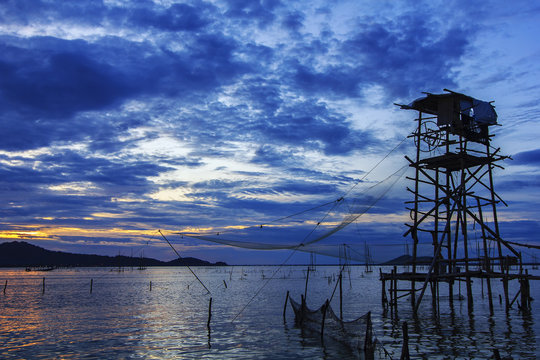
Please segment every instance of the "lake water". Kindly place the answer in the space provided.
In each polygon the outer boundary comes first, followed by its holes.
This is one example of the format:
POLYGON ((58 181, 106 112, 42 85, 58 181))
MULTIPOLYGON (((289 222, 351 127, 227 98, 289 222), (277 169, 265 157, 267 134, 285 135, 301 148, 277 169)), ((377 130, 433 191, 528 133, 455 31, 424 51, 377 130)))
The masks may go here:
MULTIPOLYGON (((337 344, 322 344, 318 338, 304 335, 294 324, 292 309, 288 307, 284 323, 282 313, 287 289, 298 302, 305 289, 306 267, 237 266, 233 267, 193 267, 194 271, 211 292, 207 293, 186 267, 150 268, 145 270, 98 268, 59 269, 48 272, 27 272, 22 269, 0 269, 0 358, 5 359, 201 359, 362 359, 361 355, 337 344), (212 314, 209 333, 207 327, 209 300, 212 296, 212 314), (91 278, 94 284, 90 293, 91 278), (6 292, 2 291, 7 280, 6 292)), ((364 273, 363 267, 351 267, 343 279, 343 313, 345 320, 351 320, 371 310, 375 334, 379 342, 376 358, 386 359, 382 347, 395 359, 400 357, 402 340, 401 326, 404 320, 409 324, 411 357, 424 359, 491 358, 494 348, 498 348, 502 356, 512 355, 514 359, 540 359, 540 318, 537 300, 533 302, 533 315, 521 314, 516 306, 507 314, 497 298, 502 289, 498 281, 493 281, 495 314, 490 318, 486 298, 482 299, 482 284, 477 279, 473 286, 475 294, 474 314, 469 317, 466 301, 456 301, 451 312, 447 297, 440 300, 440 316, 434 316, 428 294, 424 298, 417 321, 412 318, 409 304, 405 299, 399 304, 398 319, 384 313, 381 304, 381 286, 377 267, 373 273, 364 273)), ((331 295, 338 278, 339 266, 320 266, 310 273, 307 299, 308 307, 317 308, 331 295)), ((540 299, 540 281, 531 283, 532 298, 540 299)), ((338 312, 339 302, 337 291, 331 306, 338 312)), ((509 287, 512 297, 518 291, 516 282, 509 287)))

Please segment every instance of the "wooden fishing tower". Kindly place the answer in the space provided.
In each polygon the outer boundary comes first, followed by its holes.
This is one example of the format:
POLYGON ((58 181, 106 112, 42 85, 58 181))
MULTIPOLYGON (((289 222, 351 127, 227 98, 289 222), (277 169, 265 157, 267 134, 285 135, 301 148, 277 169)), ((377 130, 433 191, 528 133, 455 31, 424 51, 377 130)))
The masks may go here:
POLYGON ((413 200, 406 202, 411 221, 404 235, 412 238, 412 258, 408 272, 398 273, 396 266, 390 273, 381 273, 383 306, 390 305, 391 309, 397 309, 398 299, 408 296, 413 309, 416 314, 428 285, 431 289, 433 309, 438 312, 440 293, 446 286, 451 307, 455 298, 454 287, 459 281, 465 285, 468 308, 472 312, 474 296, 472 289, 472 279, 481 279, 482 285, 486 282, 490 313, 493 314, 493 280, 498 279, 502 282, 505 305, 507 312, 521 293, 521 309, 530 309, 529 279, 533 278, 523 269, 521 254, 500 236, 497 214, 497 205, 504 202, 494 190, 493 170, 500 167, 499 162, 507 158, 489 144, 493 136, 488 130, 497 124, 497 115, 491 103, 445 89, 445 94, 427 94, 408 105, 397 105, 403 108, 418 111, 416 130, 409 137, 413 139, 416 146, 416 159, 406 158, 415 175, 407 178, 412 181, 412 187, 406 189, 412 194, 413 200), (520 284, 520 289, 513 299, 509 293, 508 281, 518 279, 520 284), (519 267, 516 271, 509 271, 512 265, 519 267), (426 264, 427 272, 419 267, 426 264), (390 285, 386 294, 387 280, 390 285), (420 246, 424 256, 420 257, 420 246))

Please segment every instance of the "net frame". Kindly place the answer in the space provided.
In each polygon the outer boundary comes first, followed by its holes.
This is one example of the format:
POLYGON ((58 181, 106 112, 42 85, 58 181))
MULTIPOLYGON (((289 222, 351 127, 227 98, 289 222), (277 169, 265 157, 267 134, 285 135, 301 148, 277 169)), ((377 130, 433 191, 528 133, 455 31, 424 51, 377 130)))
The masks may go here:
POLYGON ((302 329, 315 334, 320 334, 322 340, 329 338, 352 349, 369 354, 374 353, 375 343, 371 319, 371 312, 368 312, 354 320, 350 321, 343 321, 337 316, 328 301, 319 308, 314 310, 307 307, 303 295, 301 303, 296 302, 292 297, 289 297, 289 302, 295 315, 295 324, 302 329))

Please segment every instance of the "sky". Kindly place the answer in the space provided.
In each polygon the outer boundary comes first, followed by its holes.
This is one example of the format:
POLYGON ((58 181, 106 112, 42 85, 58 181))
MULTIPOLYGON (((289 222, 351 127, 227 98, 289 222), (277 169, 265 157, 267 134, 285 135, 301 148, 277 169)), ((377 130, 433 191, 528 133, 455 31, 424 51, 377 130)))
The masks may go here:
MULTIPOLYGON (((53 250, 106 255, 140 255, 171 261, 176 256, 159 234, 160 229, 182 255, 232 264, 280 264, 290 256, 288 251, 252 251, 176 235, 183 231, 212 231, 220 227, 267 222, 336 199, 359 181, 379 181, 406 164, 404 156, 414 154, 413 144, 406 138, 414 129, 415 112, 400 110, 394 103, 409 103, 426 92, 441 93, 446 88, 494 103, 499 117, 492 144, 510 157, 495 174, 495 190, 508 205, 497 210, 503 239, 540 245, 540 123, 540 41, 540 5, 527 1, 255 1, 70 1, 10 0, 0 2, 0 242, 21 240, 53 250)), ((352 224, 360 242, 374 243, 386 239, 405 244, 407 181, 399 181, 378 205, 352 224)), ((296 254, 289 262, 307 262, 308 255, 296 254)), ((403 254, 403 246, 390 250, 403 254)))

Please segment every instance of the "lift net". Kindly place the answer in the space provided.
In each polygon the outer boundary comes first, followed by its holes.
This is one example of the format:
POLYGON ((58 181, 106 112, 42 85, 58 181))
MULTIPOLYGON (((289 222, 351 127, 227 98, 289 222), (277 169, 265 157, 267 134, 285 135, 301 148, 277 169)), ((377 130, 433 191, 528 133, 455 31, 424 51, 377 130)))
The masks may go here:
POLYGON ((248 249, 263 250, 295 250, 334 257, 354 259, 363 262, 366 258, 364 243, 360 241, 358 228, 356 231, 340 232, 345 228, 357 220, 376 205, 376 204, 404 174, 408 167, 404 166, 383 180, 376 183, 363 182, 358 184, 351 189, 343 196, 335 200, 271 221, 239 226, 228 226, 200 232, 179 232, 180 235, 225 245, 248 249), (352 244, 357 245, 354 251, 350 251, 352 244), (333 235, 340 231, 339 238, 333 235))
POLYGON ((315 310, 309 309, 304 302, 300 304, 295 301, 291 298, 289 299, 295 315, 295 322, 298 327, 315 335, 323 335, 323 339, 330 339, 345 345, 354 350, 356 349, 360 351, 372 352, 374 348, 374 343, 371 319, 371 313, 369 312, 355 320, 351 321, 342 321, 334 312, 331 306, 326 304, 315 310))

